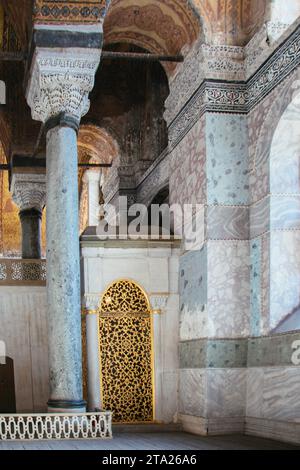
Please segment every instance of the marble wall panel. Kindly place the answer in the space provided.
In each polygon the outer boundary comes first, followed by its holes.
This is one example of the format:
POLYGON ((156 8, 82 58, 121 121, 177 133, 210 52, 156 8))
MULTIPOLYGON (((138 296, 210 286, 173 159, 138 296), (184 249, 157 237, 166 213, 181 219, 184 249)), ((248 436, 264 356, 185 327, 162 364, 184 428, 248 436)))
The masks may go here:
POLYGON ((205 245, 200 251, 192 251, 187 253, 180 258, 179 275, 180 303, 180 337, 181 341, 199 338, 206 336, 207 328, 207 250, 205 245))
POLYGON ((296 420, 300 421, 300 396, 299 392, 300 384, 300 375, 298 367, 293 367, 291 368, 268 368, 264 370, 263 406, 263 416, 266 418, 271 418, 281 420, 296 420))
POLYGON ((247 362, 249 367, 288 366, 292 366, 292 356, 294 351, 293 347, 293 343, 300 340, 300 332, 295 332, 293 333, 281 334, 277 335, 257 338, 250 338, 248 342, 248 358, 247 362))
POLYGON ((300 380, 299 367, 271 367, 269 368, 257 368, 248 370, 247 412, 247 416, 261 418, 295 422, 300 422, 300 394, 299 394, 300 380))
POLYGON ((248 152, 248 139, 247 118, 243 116, 208 113, 206 117, 206 140, 207 162, 207 200, 209 205, 225 204, 226 205, 247 205, 249 201, 249 175, 248 152))
MULTIPOLYGON (((270 155, 272 143, 276 129, 285 111, 293 99, 299 87, 299 69, 296 70, 285 80, 278 86, 257 106, 252 110, 248 116, 250 178, 249 177, 251 199, 252 203, 260 200, 274 190, 270 188, 271 183, 270 178, 270 155)), ((280 132, 279 139, 279 143, 275 145, 275 154, 281 152, 285 155, 286 149, 283 148, 288 139, 280 132)), ((291 142, 294 142, 294 138, 292 138, 291 142)), ((280 175, 278 179, 283 179, 280 175)), ((286 164, 281 162, 283 166, 286 164)))
POLYGON ((180 143, 172 152, 169 157, 170 163, 170 204, 201 204, 206 202, 206 166, 205 133, 205 116, 199 120, 180 143))
POLYGON ((250 238, 252 239, 257 237, 269 231, 270 227, 270 195, 262 199, 250 207, 250 238))
POLYGON ((208 336, 213 337, 224 338, 243 337, 249 335, 250 297, 250 255, 249 242, 237 241, 224 241, 220 242, 210 241, 208 243, 208 313, 208 336))
POLYGON ((247 382, 246 369, 211 369, 207 371, 207 414, 209 418, 226 417, 242 417, 245 415, 246 403, 246 390, 247 382))
POLYGON ((247 370, 247 392, 246 415, 248 417, 255 417, 262 418, 263 401, 264 379, 264 368, 251 368, 247 370))
POLYGON ((45 287, 6 287, 0 288, 0 321, 1 325, 0 334, 0 340, 4 341, 6 345, 6 353, 14 362, 14 369, 16 400, 17 412, 22 413, 43 412, 47 412, 47 401, 49 397, 48 341, 47 332, 46 297, 46 291, 45 287))
POLYGON ((261 239, 257 238, 250 242, 251 263, 250 280, 251 283, 250 288, 250 332, 251 336, 260 336, 261 318, 261 278, 262 244, 261 239))
POLYGON ((180 343, 179 348, 180 368, 185 369, 218 368, 242 368, 247 366, 247 351, 248 343, 247 339, 225 340, 220 339, 214 340, 202 339, 204 340, 195 340, 180 343))
POLYGON ((299 178, 300 168, 300 93, 298 93, 286 109, 280 120, 273 137, 270 154, 270 185, 271 193, 287 194, 299 194, 300 190, 300 182, 299 178))
POLYGON ((270 286, 270 328, 273 329, 286 317, 299 308, 300 302, 300 252, 299 248, 300 244, 300 231, 279 231, 271 233, 271 254, 270 267, 271 271, 270 286))
POLYGON ((184 415, 199 416, 206 417, 207 384, 206 378, 207 372, 203 369, 186 369, 180 371, 179 380, 179 412, 184 415))
POLYGON ((268 233, 263 236, 261 240, 261 334, 267 335, 270 331, 270 234, 268 233))
MULTIPOLYGON (((281 196, 271 195, 271 203, 270 205, 271 213, 270 217, 272 230, 300 230, 300 195, 294 196, 281 196)), ((300 128, 300 121, 299 126, 300 128)))
POLYGON ((249 240, 249 211, 248 207, 241 207, 209 206, 207 209, 207 239, 216 240, 249 240))

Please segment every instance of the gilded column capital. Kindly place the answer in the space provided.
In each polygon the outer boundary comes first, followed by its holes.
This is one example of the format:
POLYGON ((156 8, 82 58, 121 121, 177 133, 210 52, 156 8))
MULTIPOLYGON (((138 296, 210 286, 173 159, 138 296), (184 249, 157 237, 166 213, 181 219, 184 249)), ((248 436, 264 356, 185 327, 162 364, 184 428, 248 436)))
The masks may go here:
POLYGON ((46 48, 36 47, 31 64, 30 76, 26 92, 26 98, 31 110, 33 119, 45 123, 52 118, 62 115, 70 116, 79 123, 81 118, 88 112, 90 104, 89 97, 89 93, 93 89, 96 71, 100 61, 101 53, 101 49, 81 48, 46 48))
POLYGON ((46 178, 45 174, 32 173, 16 173, 12 175, 11 186, 11 191, 13 200, 17 205, 21 211, 32 209, 35 209, 41 213, 46 204, 46 178))

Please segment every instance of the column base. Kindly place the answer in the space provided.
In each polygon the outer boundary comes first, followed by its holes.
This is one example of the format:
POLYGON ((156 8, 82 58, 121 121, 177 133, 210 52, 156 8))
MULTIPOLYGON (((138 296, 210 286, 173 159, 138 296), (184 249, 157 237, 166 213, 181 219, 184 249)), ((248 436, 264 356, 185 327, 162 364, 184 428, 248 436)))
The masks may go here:
POLYGON ((49 400, 47 404, 48 406, 48 413, 66 413, 64 414, 73 413, 85 413, 86 411, 86 402, 82 400, 49 400))

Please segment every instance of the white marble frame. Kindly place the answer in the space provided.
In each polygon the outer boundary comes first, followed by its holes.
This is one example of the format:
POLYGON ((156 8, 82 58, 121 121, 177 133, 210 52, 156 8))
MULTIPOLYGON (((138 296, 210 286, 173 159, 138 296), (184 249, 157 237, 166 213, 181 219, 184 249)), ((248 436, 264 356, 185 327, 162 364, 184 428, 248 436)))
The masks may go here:
POLYGON ((179 251, 175 249, 157 246, 157 247, 132 248, 105 248, 101 246, 86 246, 82 244, 82 259, 84 286, 84 293, 86 297, 99 299, 107 287, 113 282, 120 279, 131 279, 140 285, 148 295, 151 305, 156 311, 153 315, 154 380, 154 400, 155 404, 154 415, 156 422, 172 423, 177 421, 178 407, 178 379, 179 359, 178 355, 179 337, 179 304, 178 281, 178 263, 179 251))

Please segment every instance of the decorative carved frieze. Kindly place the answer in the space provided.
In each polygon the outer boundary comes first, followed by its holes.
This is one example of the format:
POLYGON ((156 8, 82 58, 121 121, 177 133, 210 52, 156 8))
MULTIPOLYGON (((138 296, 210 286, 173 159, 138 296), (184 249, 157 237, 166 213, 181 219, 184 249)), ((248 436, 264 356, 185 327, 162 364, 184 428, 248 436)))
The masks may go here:
POLYGON ((231 107, 234 100, 239 107, 242 101, 246 107, 262 97, 278 84, 299 62, 300 21, 286 30, 287 25, 269 22, 255 35, 245 48, 228 46, 209 46, 197 41, 185 59, 184 63, 178 66, 177 71, 170 83, 170 94, 166 102, 166 110, 164 117, 170 126, 186 106, 194 106, 195 98, 203 88, 206 96, 202 97, 201 102, 215 105, 217 100, 221 106, 218 110, 227 112, 227 106, 231 107), (229 87, 216 87, 210 84, 208 92, 203 85, 207 81, 220 80, 224 82, 235 82, 230 84, 234 97, 225 90, 229 87), (244 96, 241 96, 240 87, 245 87, 244 96))
POLYGON ((32 209, 36 209, 42 211, 45 206, 46 202, 46 178, 45 174, 39 174, 35 173, 31 174, 27 173, 16 173, 12 175, 11 187, 11 191, 13 200, 17 205, 21 211, 32 209))
MULTIPOLYGON (((280 83, 294 70, 300 65, 300 25, 296 30, 281 47, 278 48, 264 65, 255 73, 251 79, 245 82, 218 82, 203 80, 191 97, 185 103, 180 111, 175 117, 170 111, 172 100, 176 101, 176 96, 173 88, 167 103, 167 111, 164 117, 168 120, 169 126, 169 144, 170 150, 176 146, 193 126, 205 111, 246 114, 280 83)), ((177 103, 173 106, 178 109, 177 103)), ((184 82, 180 84, 184 88, 184 82)))
POLYGON ((100 49, 77 49, 73 48, 63 49, 57 49, 37 48, 32 61, 31 72, 26 94, 27 100, 32 112, 32 118, 45 123, 48 119, 63 113, 67 114, 80 121, 81 117, 88 112, 90 104, 88 96, 94 85, 94 81, 95 73, 99 65, 101 52, 100 49))
POLYGON ((87 24, 99 22, 104 18, 107 8, 111 0, 88 0, 84 1, 78 0, 34 0, 33 17, 35 23, 50 24, 61 24, 59 23, 67 24, 87 24))
POLYGON ((44 286, 46 283, 46 260, 27 260, 5 259, 0 259, 0 285, 13 286, 20 285, 33 285, 44 286))

